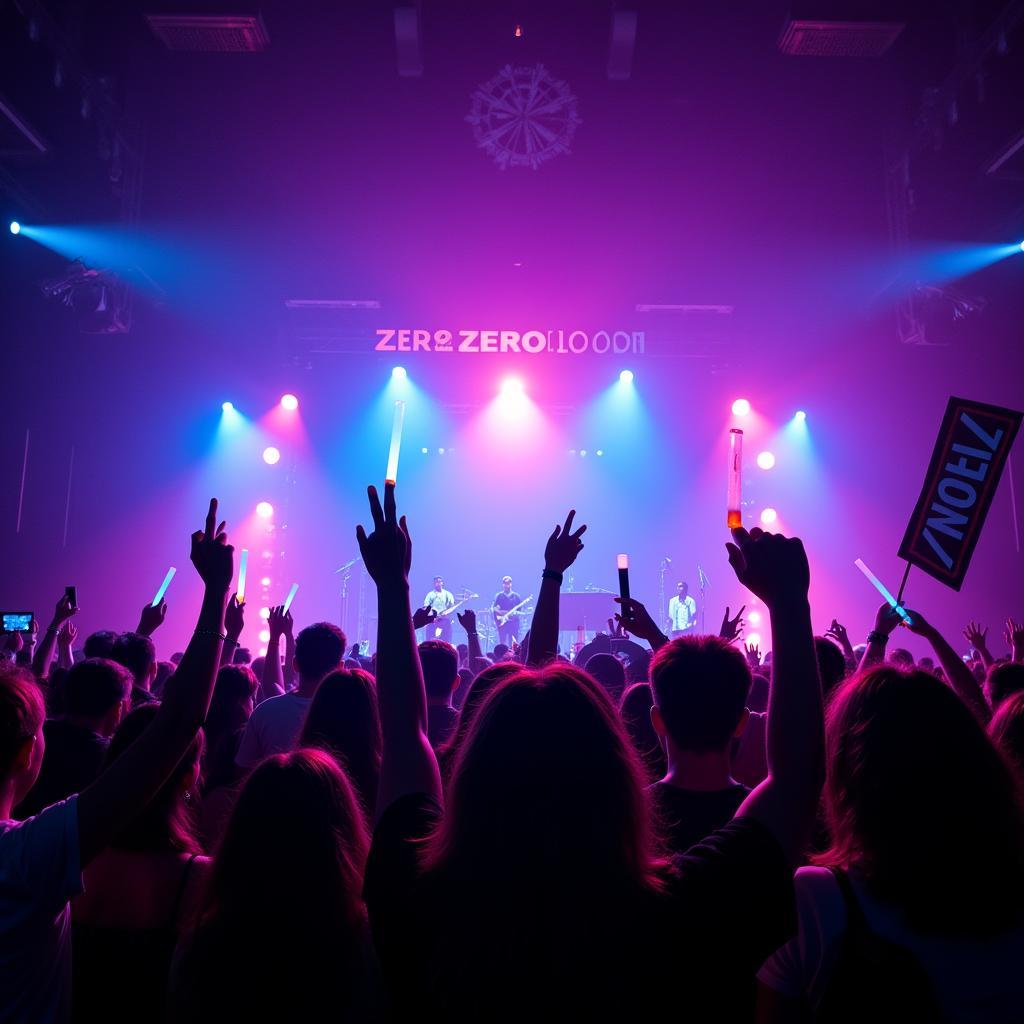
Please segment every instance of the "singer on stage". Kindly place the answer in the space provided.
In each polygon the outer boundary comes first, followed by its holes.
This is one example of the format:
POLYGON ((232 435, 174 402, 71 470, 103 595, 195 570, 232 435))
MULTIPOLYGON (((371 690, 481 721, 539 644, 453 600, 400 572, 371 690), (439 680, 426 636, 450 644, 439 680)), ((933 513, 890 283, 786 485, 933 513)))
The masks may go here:
POLYGON ((677 585, 677 595, 672 597, 669 603, 668 609, 670 636, 673 638, 691 633, 695 630, 697 619, 696 603, 692 597, 688 595, 688 584, 680 581, 677 585))
POLYGON ((518 641, 520 628, 520 618, 518 614, 509 615, 503 623, 500 618, 522 602, 520 595, 512 589, 512 578, 507 575, 502 578, 501 585, 502 589, 496 594, 492 604, 492 610, 498 634, 498 642, 511 647, 513 643, 518 641))
POLYGON ((454 595, 445 588, 442 576, 435 576, 432 590, 428 592, 423 601, 423 607, 434 611, 438 617, 435 622, 427 627, 425 631, 428 639, 442 639, 450 643, 452 634, 452 625, 451 616, 442 614, 455 605, 454 595))

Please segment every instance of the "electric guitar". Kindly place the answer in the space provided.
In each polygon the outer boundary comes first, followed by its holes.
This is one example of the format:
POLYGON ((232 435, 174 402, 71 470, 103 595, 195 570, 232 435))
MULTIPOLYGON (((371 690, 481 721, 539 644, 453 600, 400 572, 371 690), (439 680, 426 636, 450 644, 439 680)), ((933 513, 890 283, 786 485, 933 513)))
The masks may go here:
POLYGON ((520 609, 531 601, 534 595, 530 595, 505 613, 494 612, 496 624, 503 627, 513 615, 517 614, 520 609))
POLYGON ((463 604, 470 600, 477 598, 480 595, 473 593, 466 593, 462 598, 449 608, 437 613, 436 618, 439 618, 449 616, 453 613, 463 604))

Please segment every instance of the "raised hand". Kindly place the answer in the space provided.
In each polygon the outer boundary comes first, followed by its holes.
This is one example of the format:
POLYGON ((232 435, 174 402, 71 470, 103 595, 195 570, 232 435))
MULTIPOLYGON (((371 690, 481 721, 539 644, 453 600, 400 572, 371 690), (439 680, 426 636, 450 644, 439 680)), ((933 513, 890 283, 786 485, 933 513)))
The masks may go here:
POLYGON ((268 628, 270 635, 270 643, 278 643, 282 635, 292 635, 293 621, 290 611, 285 611, 283 605, 271 608, 268 620, 268 628))
POLYGON ((741 636, 744 625, 741 618, 742 614, 745 609, 745 605, 740 608, 735 617, 730 619, 729 614, 730 610, 727 605, 720 630, 720 637, 732 643, 741 636))
MULTIPOLYGON (((413 627, 418 630, 434 622, 437 617, 437 612, 432 608, 428 608, 418 607, 413 614, 413 627)), ((460 622, 462 621, 462 615, 458 615, 460 622)))
POLYGON ((60 626, 74 615, 78 613, 79 608, 73 606, 66 593, 56 603, 53 617, 51 621, 51 629, 58 630, 60 626))
POLYGON ((797 538, 788 538, 780 534, 772 534, 757 528, 750 530, 739 528, 732 531, 733 543, 727 543, 728 559, 740 583, 762 600, 771 609, 806 603, 809 585, 809 566, 802 542, 797 538))
POLYGON ((226 597, 233 578, 233 548, 228 542, 224 521, 217 525, 218 499, 212 498, 210 502, 204 529, 192 534, 190 559, 209 591, 215 591, 226 597))
POLYGON ((570 510, 563 526, 555 526, 554 530, 547 542, 545 549, 545 568, 551 570, 562 573, 573 564, 584 546, 580 538, 587 529, 586 525, 581 526, 575 533, 571 532, 575 515, 575 510, 570 510))
POLYGON ((9 652, 16 656, 23 648, 24 644, 24 640, 21 633, 17 631, 5 633, 0 644, 0 651, 9 652))
MULTIPOLYGON (((873 631, 888 636, 904 621, 901 615, 891 606, 887 603, 882 603, 876 612, 873 631)), ((916 615, 911 618, 916 622, 916 615)), ((916 628, 914 632, 920 632, 916 628)))
POLYGON ((225 631, 228 637, 237 641, 244 628, 244 599, 241 603, 237 598, 237 594, 233 594, 225 609, 225 631))
POLYGON ((834 618, 825 633, 826 636, 836 640, 842 646, 845 651, 850 645, 847 628, 841 624, 834 618))
POLYGON ((982 629, 980 623, 977 623, 972 620, 963 632, 963 634, 971 646, 979 652, 987 648, 987 637, 988 627, 982 629))
POLYGON ((477 632, 477 624, 476 613, 473 609, 467 608, 462 613, 457 613, 457 617, 460 624, 465 630, 468 635, 477 632))
POLYGON ((166 602, 161 602, 159 606, 154 607, 148 602, 143 608, 140 614, 139 624, 136 630, 138 634, 149 636, 164 622, 168 607, 166 602))
POLYGON ((615 597, 614 601, 622 606, 622 611, 615 614, 615 620, 635 636, 648 641, 654 649, 668 642, 666 637, 658 627, 644 605, 640 602, 631 598, 624 603, 620 597, 615 597))
POLYGON ((407 586, 408 573, 411 566, 412 544, 404 516, 397 518, 395 497, 395 484, 385 482, 383 508, 376 489, 372 484, 368 489, 368 497, 373 524, 373 531, 368 536, 361 524, 357 526, 356 531, 358 545, 367 570, 378 587, 385 586, 407 586))
POLYGON ((759 648, 757 644, 745 644, 743 646, 748 665, 752 671, 756 671, 761 666, 761 656, 759 648))
POLYGON ((1024 656, 1024 625, 1018 623, 1011 617, 1006 620, 1004 635, 1006 641, 1012 652, 1011 656, 1015 660, 1021 660, 1024 656))
POLYGON ((71 650, 78 636, 78 631, 73 622, 67 620, 60 627, 57 634, 57 642, 59 646, 67 650, 71 650))

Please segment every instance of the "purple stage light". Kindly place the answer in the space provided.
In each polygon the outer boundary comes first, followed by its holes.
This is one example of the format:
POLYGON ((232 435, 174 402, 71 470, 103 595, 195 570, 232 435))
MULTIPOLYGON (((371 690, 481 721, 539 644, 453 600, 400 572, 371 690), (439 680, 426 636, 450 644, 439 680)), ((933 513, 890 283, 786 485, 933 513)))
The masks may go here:
POLYGON ((282 396, 280 403, 283 408, 288 411, 296 411, 299 405, 299 401, 295 395, 289 393, 282 396))

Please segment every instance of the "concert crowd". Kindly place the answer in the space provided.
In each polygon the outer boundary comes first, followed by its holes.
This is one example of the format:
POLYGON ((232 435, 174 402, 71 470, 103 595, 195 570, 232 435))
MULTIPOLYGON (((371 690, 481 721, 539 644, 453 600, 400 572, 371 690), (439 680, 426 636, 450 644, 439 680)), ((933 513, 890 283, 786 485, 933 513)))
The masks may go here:
POLYGON ((356 538, 376 590, 378 638, 370 655, 329 621, 298 625, 284 606, 270 610, 267 656, 251 661, 244 644, 255 615, 233 592, 234 552, 215 500, 191 541, 191 562, 205 589, 185 651, 159 650, 166 604, 146 605, 134 630, 77 635, 73 594, 61 597, 48 624, 0 637, 0 1016, 2 1021, 645 1021, 1022 1021, 1024 1007, 1024 626, 965 623, 964 638, 941 636, 921 610, 880 607, 869 635, 852 639, 831 609, 813 609, 827 630, 815 636, 807 591, 815 557, 797 538, 737 528, 726 548, 731 571, 770 616, 770 650, 743 643, 743 614, 725 613, 718 634, 699 634, 693 598, 680 588, 670 621, 623 596, 615 622, 581 650, 559 651, 561 584, 585 546, 573 511, 538 547, 532 614, 508 577, 495 601, 500 643, 482 642, 475 610, 453 606, 439 576, 424 601, 409 600, 416 509, 398 509, 391 484, 368 491, 369 519, 356 538), (934 655, 917 661, 897 644, 906 628, 926 639, 934 655))

